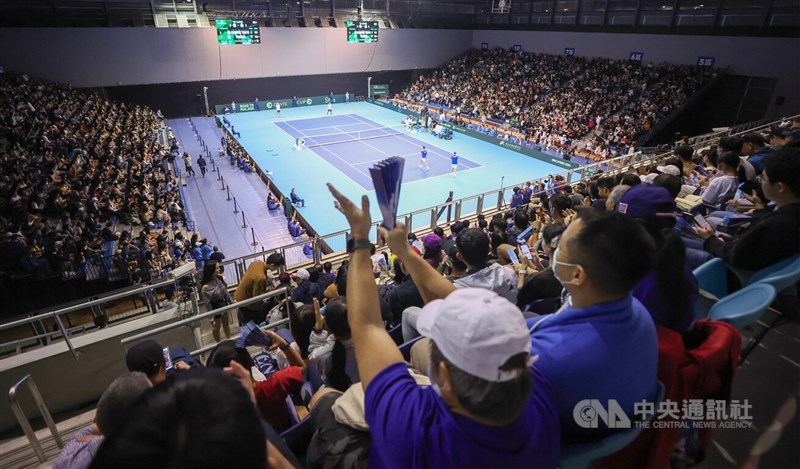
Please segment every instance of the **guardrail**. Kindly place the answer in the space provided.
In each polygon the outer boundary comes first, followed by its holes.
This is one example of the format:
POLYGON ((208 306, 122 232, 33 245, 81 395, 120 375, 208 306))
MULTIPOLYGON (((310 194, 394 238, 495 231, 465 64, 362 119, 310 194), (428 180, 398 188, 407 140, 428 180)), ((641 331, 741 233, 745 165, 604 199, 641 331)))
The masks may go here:
MULTIPOLYGON (((195 272, 192 268, 173 277, 164 279, 129 290, 106 296, 102 298, 81 303, 58 309, 54 311, 0 325, 0 331, 9 329, 29 324, 36 330, 35 323, 40 323, 39 329, 44 330, 44 326, 41 322, 47 319, 53 319, 71 354, 76 362, 80 357, 80 352, 74 348, 69 331, 64 326, 61 316, 112 301, 142 294, 152 302, 154 298, 154 290, 170 285, 177 286, 177 282, 181 279, 188 276, 194 276, 195 272)), ((192 291, 191 298, 194 313, 200 312, 196 294, 192 291)), ((13 343, 18 341, 0 344, 0 347, 13 343)))
POLYGON ((30 390, 34 400, 51 433, 59 448, 63 448, 64 444, 50 413, 45 404, 37 387, 30 374, 28 374, 18 381, 9 391, 9 402, 15 416, 36 454, 40 462, 44 463, 47 458, 21 406, 17 400, 18 389, 24 384, 28 384, 30 390))
MULTIPOLYGON (((267 299, 279 296, 283 296, 285 300, 289 299, 289 290, 286 288, 280 288, 269 292, 265 293, 243 301, 238 302, 181 320, 174 323, 163 326, 135 335, 122 339, 120 342, 124 350, 127 352, 129 345, 159 334, 168 331, 182 327, 192 325, 206 319, 252 304, 260 303, 267 299)), ((193 356, 203 353, 217 345, 215 343, 191 352, 193 356)), ((289 318, 270 324, 267 328, 276 328, 289 322, 289 318)))

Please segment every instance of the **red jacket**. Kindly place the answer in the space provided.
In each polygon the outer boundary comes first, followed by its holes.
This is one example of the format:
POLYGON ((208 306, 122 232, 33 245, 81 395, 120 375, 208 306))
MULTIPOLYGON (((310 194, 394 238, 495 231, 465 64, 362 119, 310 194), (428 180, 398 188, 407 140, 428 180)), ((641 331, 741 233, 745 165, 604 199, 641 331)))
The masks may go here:
MULTIPOLYGON (((724 322, 705 319, 696 322, 684 338, 676 332, 665 327, 657 326, 659 345, 658 379, 665 387, 665 400, 681 403, 685 399, 714 399, 729 400, 735 371, 738 367, 741 348, 741 335, 734 327, 724 322)), ((603 460, 603 467, 647 467, 659 468, 668 467, 673 449, 681 434, 681 428, 651 428, 643 431, 632 444, 621 451, 603 460)), ((704 449, 711 440, 712 429, 699 429, 699 440, 704 449)), ((676 419, 662 418, 662 422, 676 419)))

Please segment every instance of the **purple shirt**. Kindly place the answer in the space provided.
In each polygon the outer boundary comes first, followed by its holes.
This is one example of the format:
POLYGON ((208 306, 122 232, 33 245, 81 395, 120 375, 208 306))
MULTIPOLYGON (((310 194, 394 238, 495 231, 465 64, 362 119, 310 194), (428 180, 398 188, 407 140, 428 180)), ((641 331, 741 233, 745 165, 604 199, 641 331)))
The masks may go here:
POLYGON ((71 440, 67 442, 53 465, 53 469, 84 469, 89 467, 97 451, 104 439, 101 435, 83 442, 77 441, 82 437, 93 434, 92 425, 82 429, 75 434, 71 440))
POLYGON ((372 443, 370 467, 395 467, 399 468, 430 467, 556 467, 560 448, 559 424, 549 384, 536 368, 532 368, 534 377, 532 393, 519 418, 511 424, 500 427, 486 426, 464 416, 451 412, 441 397, 430 387, 420 387, 409 373, 405 363, 396 363, 378 373, 365 391, 365 416, 370 428, 372 443))

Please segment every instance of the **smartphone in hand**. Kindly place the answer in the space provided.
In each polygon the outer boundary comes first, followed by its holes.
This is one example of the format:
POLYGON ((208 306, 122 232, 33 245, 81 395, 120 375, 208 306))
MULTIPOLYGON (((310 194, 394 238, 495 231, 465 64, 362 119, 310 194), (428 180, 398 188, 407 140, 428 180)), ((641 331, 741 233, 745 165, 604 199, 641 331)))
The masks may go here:
POLYGON ((706 218, 703 215, 699 214, 694 214, 693 217, 694 220, 697 225, 704 229, 708 229, 710 225, 706 218))
POLYGON ((521 244, 519 247, 526 258, 532 261, 533 261, 533 257, 531 252, 527 244, 521 244))
POLYGON ((510 259, 512 263, 516 265, 521 263, 515 251, 512 247, 508 247, 507 250, 510 259))

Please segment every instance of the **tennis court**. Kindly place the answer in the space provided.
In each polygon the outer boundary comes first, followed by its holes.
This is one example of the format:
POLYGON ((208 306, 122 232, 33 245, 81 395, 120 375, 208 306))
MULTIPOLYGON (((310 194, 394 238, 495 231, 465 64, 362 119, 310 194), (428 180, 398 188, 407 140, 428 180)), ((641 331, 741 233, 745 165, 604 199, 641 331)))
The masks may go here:
MULTIPOLYGON (((368 169, 377 162, 392 156, 398 156, 406 159, 403 177, 404 183, 451 174, 451 153, 417 139, 413 133, 407 133, 406 126, 395 126, 387 127, 356 114, 340 115, 282 121, 275 121, 275 125, 295 139, 303 139, 305 147, 297 151, 315 153, 362 187, 368 191, 373 189, 368 169), (428 164, 430 169, 426 171, 420 168, 420 150, 424 144, 428 150, 428 164)), ((481 167, 481 165, 459 155, 459 172, 481 167)))

